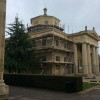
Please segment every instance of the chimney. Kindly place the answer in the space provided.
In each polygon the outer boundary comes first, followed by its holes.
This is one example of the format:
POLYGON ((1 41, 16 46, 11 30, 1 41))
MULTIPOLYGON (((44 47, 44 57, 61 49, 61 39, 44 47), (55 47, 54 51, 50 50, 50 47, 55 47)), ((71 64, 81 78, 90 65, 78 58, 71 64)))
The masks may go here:
POLYGON ((95 31, 95 27, 93 27, 93 31, 95 31))
POLYGON ((87 31, 87 26, 85 26, 85 31, 87 31))

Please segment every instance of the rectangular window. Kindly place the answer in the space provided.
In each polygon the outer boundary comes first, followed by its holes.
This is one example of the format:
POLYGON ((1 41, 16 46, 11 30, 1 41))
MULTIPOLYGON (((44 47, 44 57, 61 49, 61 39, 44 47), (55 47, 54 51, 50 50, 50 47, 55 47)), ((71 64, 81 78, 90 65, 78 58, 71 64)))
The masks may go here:
POLYGON ((56 64, 56 69, 60 69, 60 64, 56 64))
POLYGON ((32 40, 33 47, 36 47, 36 41, 34 40, 32 40))
POLYGON ((48 21, 45 21, 45 25, 48 25, 48 21))
POLYGON ((56 61, 60 61, 60 57, 58 56, 56 56, 56 61))
POLYGON ((46 61, 46 56, 42 56, 42 61, 46 61))
POLYGON ((46 38, 43 38, 42 41, 42 46, 46 46, 46 38))
POLYGON ((35 20, 34 25, 37 25, 38 23, 38 21, 36 21, 35 20))
POLYGON ((59 46, 59 40, 56 40, 56 46, 59 46))
POLYGON ((67 48, 68 43, 66 41, 64 44, 64 48, 67 48))
POLYGON ((67 62, 67 57, 64 57, 64 62, 67 62))

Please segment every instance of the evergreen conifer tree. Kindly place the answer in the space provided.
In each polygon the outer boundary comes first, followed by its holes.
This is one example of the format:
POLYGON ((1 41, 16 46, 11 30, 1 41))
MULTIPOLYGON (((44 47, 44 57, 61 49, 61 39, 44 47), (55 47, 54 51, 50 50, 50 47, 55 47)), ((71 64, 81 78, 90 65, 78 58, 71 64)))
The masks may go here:
POLYGON ((6 70, 10 73, 20 73, 25 72, 32 71, 33 68, 35 64, 35 54, 33 49, 32 48, 33 45, 29 35, 26 31, 24 24, 23 25, 22 21, 20 21, 18 17, 15 17, 15 21, 11 24, 8 25, 11 26, 6 28, 8 29, 7 32, 10 36, 7 40, 6 38, 5 47, 5 70, 6 70))

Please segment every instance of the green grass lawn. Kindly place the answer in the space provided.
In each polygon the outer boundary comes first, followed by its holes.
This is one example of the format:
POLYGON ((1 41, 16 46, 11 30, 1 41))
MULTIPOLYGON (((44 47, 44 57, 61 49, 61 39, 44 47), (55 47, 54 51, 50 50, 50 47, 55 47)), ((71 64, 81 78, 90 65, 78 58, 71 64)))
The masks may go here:
POLYGON ((95 83, 83 83, 83 90, 85 90, 95 86, 99 84, 95 83))

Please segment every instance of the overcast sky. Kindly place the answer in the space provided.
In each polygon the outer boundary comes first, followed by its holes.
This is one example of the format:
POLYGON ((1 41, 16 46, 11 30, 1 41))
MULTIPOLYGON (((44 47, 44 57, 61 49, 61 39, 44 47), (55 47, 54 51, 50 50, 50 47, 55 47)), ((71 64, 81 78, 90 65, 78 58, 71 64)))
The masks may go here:
MULTIPOLYGON (((89 28, 87 29, 92 29, 92 27, 95 27, 96 32, 100 35, 100 0, 45 0, 46 2, 46 6, 48 10, 48 15, 51 15, 56 17, 60 19, 62 24, 65 24, 66 29, 65 27, 66 34, 68 31, 68 25, 69 27, 69 33, 71 33, 73 29, 73 32, 77 32, 85 29, 83 28, 86 26, 89 28)), ((7 11, 6 24, 8 24, 13 22, 16 15, 18 14, 19 17, 25 24, 30 23, 30 18, 32 18, 36 16, 44 14, 43 13, 43 8, 45 7, 44 4, 44 0, 7 0, 7 11)))

